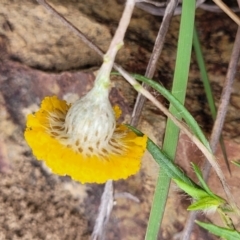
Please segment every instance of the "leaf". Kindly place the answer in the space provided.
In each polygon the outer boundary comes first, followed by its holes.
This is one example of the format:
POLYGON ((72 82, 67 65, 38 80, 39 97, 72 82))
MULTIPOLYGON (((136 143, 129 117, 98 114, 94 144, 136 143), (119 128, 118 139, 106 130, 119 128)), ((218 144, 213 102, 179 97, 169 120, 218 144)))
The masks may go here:
POLYGON ((150 153, 158 164, 159 164, 161 168, 168 176, 168 177, 178 179, 192 186, 197 186, 189 177, 184 174, 182 170, 173 163, 161 150, 153 141, 148 138, 147 144, 147 148, 150 153))
POLYGON ((207 193, 203 190, 195 186, 192 186, 178 179, 173 179, 179 187, 180 188, 189 195, 193 198, 199 200, 197 199, 201 199, 207 197, 208 197, 208 193, 207 193))
POLYGON ((239 240, 240 238, 240 232, 239 232, 235 230, 230 229, 217 226, 212 224, 200 222, 201 221, 195 221, 198 225, 207 230, 213 234, 217 236, 221 237, 227 240, 239 240))
POLYGON ((201 185, 203 188, 208 194, 210 196, 221 201, 225 202, 222 198, 214 194, 210 189, 203 178, 202 174, 199 168, 198 167, 198 166, 193 163, 192 164, 193 168, 195 173, 196 173, 196 177, 197 176, 199 181, 201 184, 201 185))
POLYGON ((189 206, 187 210, 192 211, 201 210, 205 210, 214 211, 225 201, 223 200, 217 199, 210 196, 206 196, 208 197, 204 197, 198 200, 189 206))

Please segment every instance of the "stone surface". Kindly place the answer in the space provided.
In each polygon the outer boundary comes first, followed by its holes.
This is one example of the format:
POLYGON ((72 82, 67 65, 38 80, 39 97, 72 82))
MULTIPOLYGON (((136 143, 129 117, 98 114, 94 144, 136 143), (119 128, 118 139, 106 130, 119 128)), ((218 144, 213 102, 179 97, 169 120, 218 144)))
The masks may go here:
MULTIPOLYGON (((61 71, 75 68, 98 65, 101 63, 101 59, 94 51, 89 48, 73 33, 68 29, 57 19, 47 12, 45 8, 41 6, 35 1, 23 0, 20 5, 18 1, 13 1, 9 2, 4 0, 1 4, 0 17, 0 39, 5 42, 10 58, 21 62, 31 67, 49 70, 61 71)), ((75 6, 75 2, 66 1, 62 3, 56 2, 51 3, 60 13, 85 34, 90 40, 96 44, 105 52, 107 49, 112 36, 108 28, 101 24, 88 18, 75 6)), ((127 54, 126 50, 125 55, 127 54)))

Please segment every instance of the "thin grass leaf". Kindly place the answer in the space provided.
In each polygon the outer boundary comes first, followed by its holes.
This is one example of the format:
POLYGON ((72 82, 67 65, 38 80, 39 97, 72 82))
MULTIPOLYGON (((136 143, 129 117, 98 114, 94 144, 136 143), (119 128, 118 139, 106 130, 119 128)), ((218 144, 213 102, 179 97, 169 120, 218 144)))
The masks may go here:
POLYGON ((197 32, 196 27, 195 25, 193 35, 193 45, 200 72, 204 87, 207 99, 211 114, 214 120, 216 117, 216 113, 217 113, 214 99, 210 83, 207 72, 203 56, 200 43, 197 32))
MULTIPOLYGON (((216 118, 216 115, 217 113, 213 95, 212 90, 206 68, 199 39, 197 32, 196 26, 194 27, 193 40, 193 45, 196 56, 197 62, 200 70, 201 76, 203 83, 207 99, 210 110, 213 120, 217 119, 216 118)), ((223 154, 225 162, 227 166, 229 172, 231 173, 229 162, 227 155, 226 148, 223 139, 222 135, 221 134, 220 140, 220 144, 223 154)))
POLYGON ((227 240, 239 240, 240 238, 240 232, 239 232, 235 230, 230 229, 217 226, 212 224, 200 222, 201 221, 195 221, 198 225, 207 230, 213 234, 217 236, 221 237, 227 240))
POLYGON ((193 168, 195 173, 196 173, 196 177, 197 176, 200 183, 203 188, 209 195, 213 197, 217 197, 210 189, 204 180, 201 172, 197 165, 196 166, 193 162, 192 164, 193 168))

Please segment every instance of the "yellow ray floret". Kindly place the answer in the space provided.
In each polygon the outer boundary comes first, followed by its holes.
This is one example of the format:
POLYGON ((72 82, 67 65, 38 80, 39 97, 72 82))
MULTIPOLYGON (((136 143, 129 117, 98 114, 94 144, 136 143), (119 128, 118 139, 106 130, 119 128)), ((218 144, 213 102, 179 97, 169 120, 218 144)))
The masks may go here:
MULTIPOLYGON (((75 124, 75 121, 69 113, 70 106, 64 101, 59 99, 55 96, 51 97, 47 97, 42 101, 41 108, 34 114, 27 116, 27 127, 25 133, 25 138, 32 150, 38 160, 44 160, 47 166, 51 169, 53 173, 61 175, 68 175, 73 179, 85 183, 103 183, 109 180, 114 180, 125 179, 131 175, 135 174, 140 168, 141 158, 146 148, 147 136, 140 137, 131 131, 124 125, 114 125, 114 131, 110 132, 110 136, 104 136, 104 142, 99 141, 98 128, 101 133, 101 126, 96 126, 96 131, 88 138, 87 132, 88 128, 80 127, 78 128, 72 127, 68 124, 75 124), (81 130, 83 131, 84 137, 81 137, 81 130), (75 134, 75 128, 79 131, 75 134), (96 139, 93 138, 96 134, 96 139)), ((91 118, 89 120, 89 132, 94 126, 95 122, 90 121, 101 116, 94 116, 94 110, 93 108, 91 118)), ((121 114, 119 108, 114 108, 116 118, 121 114)), ((84 119, 84 127, 88 122, 84 119)))

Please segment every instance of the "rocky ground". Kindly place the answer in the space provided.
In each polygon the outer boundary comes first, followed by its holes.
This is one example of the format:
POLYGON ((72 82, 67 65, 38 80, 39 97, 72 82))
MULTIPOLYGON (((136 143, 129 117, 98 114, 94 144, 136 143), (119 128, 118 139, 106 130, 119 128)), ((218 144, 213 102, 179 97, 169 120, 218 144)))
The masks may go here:
MULTIPOLYGON (((49 169, 34 158, 23 137, 26 115, 37 110, 41 101, 44 96, 55 95, 72 102, 85 94, 92 86, 95 72, 101 64, 101 59, 60 22, 49 14, 45 9, 32 0, 16 1, 1 0, 0 5, 0 174, 0 240, 11 239, 38 240, 43 239, 66 240, 89 239, 97 213, 103 186, 93 184, 82 185, 66 177, 59 177, 50 173, 49 169)), ((106 233, 106 240, 137 240, 144 239, 158 168, 147 153, 144 157, 141 171, 127 180, 115 182, 116 201, 106 233), (135 201, 122 195, 124 191, 136 197, 140 201, 135 201)), ((214 94, 217 103, 220 96, 236 32, 237 26, 224 14, 209 13, 198 9, 196 20, 214 94)), ((50 3, 62 14, 105 51, 115 30, 125 2, 120 0, 95 1, 54 0, 50 3)), ((117 61, 130 71, 143 74, 146 68, 154 41, 161 21, 161 17, 155 17, 136 8, 126 38, 125 45, 118 55, 117 61)), ((207 135, 211 132, 212 123, 194 55, 193 54, 186 102, 186 106, 204 129, 207 135)), ((170 191, 160 239, 176 239, 185 225, 189 201, 173 186, 170 191)), ((238 69, 223 134, 230 160, 239 160, 240 146, 239 110, 240 106, 240 67, 238 69)), ((180 18, 176 16, 172 21, 161 58, 154 78, 170 89, 173 73, 179 23, 180 18)), ((160 144, 164 133, 165 116, 148 101, 142 115, 139 128, 160 144)), ((120 105, 123 110, 123 120, 129 121, 136 94, 129 84, 119 77, 113 77, 114 87, 111 92, 111 103, 120 105)), ((201 162, 201 154, 185 136, 181 136, 178 152, 178 163, 191 175, 190 161, 201 162)), ((240 192, 238 187, 240 169, 232 165, 232 176, 228 174, 219 150, 219 160, 236 199, 239 199, 240 192)), ((215 239, 203 231, 196 228, 191 239, 215 239)), ((211 173, 210 185, 217 193, 222 194, 220 185, 215 175, 211 173)), ((219 219, 213 215, 207 218, 219 224, 219 219)), ((157 96, 159 100, 164 101, 161 96, 157 96)))

